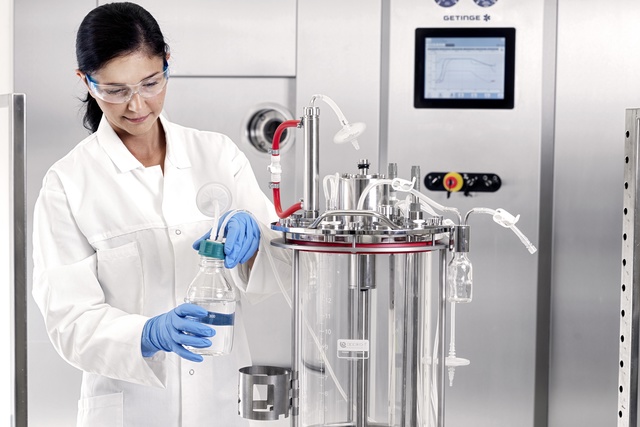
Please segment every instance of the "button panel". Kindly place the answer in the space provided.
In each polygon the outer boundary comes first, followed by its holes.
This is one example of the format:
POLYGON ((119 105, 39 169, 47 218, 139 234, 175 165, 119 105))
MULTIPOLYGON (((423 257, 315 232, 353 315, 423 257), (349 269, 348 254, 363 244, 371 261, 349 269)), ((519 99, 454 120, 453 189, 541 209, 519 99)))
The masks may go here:
POLYGON ((501 179, 496 173, 478 173, 456 172, 430 172, 425 176, 424 181, 425 188, 431 191, 448 191, 448 196, 453 192, 462 192, 465 196, 469 196, 471 192, 496 192, 501 186, 501 179))

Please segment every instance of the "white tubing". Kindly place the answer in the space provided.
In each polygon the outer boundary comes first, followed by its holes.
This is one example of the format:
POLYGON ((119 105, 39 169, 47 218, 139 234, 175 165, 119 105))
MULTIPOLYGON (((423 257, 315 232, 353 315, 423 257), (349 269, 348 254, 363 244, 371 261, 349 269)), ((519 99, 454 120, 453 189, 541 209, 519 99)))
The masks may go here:
POLYGON ((349 123, 339 107, 332 99, 325 95, 320 94, 316 94, 311 97, 310 105, 313 106, 316 99, 321 99, 331 107, 334 111, 338 118, 340 122, 343 126, 349 123))
POLYGON ((357 207, 358 211, 363 209, 364 201, 370 191, 375 187, 381 185, 390 185, 396 191, 406 192, 410 191, 413 187, 415 183, 415 178, 411 181, 406 180, 399 178, 395 178, 393 179, 381 179, 374 181, 367 185, 363 191, 358 201, 357 207))
POLYGON ((537 250, 537 249, 520 230, 514 225, 510 227, 509 227, 518 237, 520 240, 525 246, 529 252, 530 254, 534 254, 537 250))
POLYGON ((335 177, 333 181, 332 182, 332 187, 331 200, 334 207, 335 208, 337 208, 338 202, 338 196, 340 180, 340 175, 341 174, 337 173, 333 176, 335 177))
POLYGON ((368 184, 362 192, 357 204, 357 210, 361 210, 363 209, 364 201, 370 190, 379 185, 387 184, 391 184, 393 180, 387 179, 381 179, 376 181, 375 181, 368 184))
POLYGON ((350 141, 354 148, 354 149, 359 150, 359 145, 356 138, 363 132, 366 127, 365 123, 356 123, 350 124, 341 110, 335 102, 328 96, 320 94, 314 94, 311 99, 309 105, 313 107, 316 99, 322 100, 329 105, 337 116, 342 127, 342 128, 334 137, 334 142, 338 144, 348 142, 350 141))
POLYGON ((481 213, 491 215, 494 221, 498 224, 506 228, 511 229, 525 246, 531 255, 538 250, 529 240, 515 225, 519 218, 519 214, 515 217, 505 210, 500 208, 496 209, 484 208, 480 207, 471 209, 465 216, 464 224, 466 225, 469 217, 471 213, 481 213))
POLYGON ((431 206, 426 203, 421 201, 421 209, 428 214, 434 216, 438 216, 438 214, 433 210, 431 206))
MULTIPOLYGON (((240 212, 244 212, 250 215, 257 222, 256 218, 249 211, 238 209, 234 209, 236 210, 229 211, 229 214, 225 218, 219 228, 217 226, 216 231, 217 235, 216 236, 215 241, 221 242, 224 237, 224 231, 227 224, 232 217, 236 214, 240 212), (219 230, 222 230, 222 233, 219 233, 219 230)), ((218 220, 216 215, 216 217, 216 223, 218 220)), ((218 225, 214 223, 214 227, 218 225)), ((213 227, 212 229, 212 236, 213 234, 213 227)))
POLYGON ((414 189, 410 189, 410 193, 415 196, 422 201, 439 210, 445 212, 455 213, 457 217, 461 220, 461 216, 457 208, 446 207, 437 203, 422 193, 421 193, 414 189))
MULTIPOLYGON (((387 179, 383 179, 370 183, 363 191, 359 199, 357 206, 357 210, 362 210, 364 203, 366 197, 373 187, 384 184, 391 185, 394 190, 403 192, 407 192, 416 197, 421 201, 421 209, 423 203, 443 212, 450 212, 456 214, 461 223, 461 216, 458 210, 455 208, 448 207, 441 205, 413 188, 415 184, 415 180, 409 181, 395 177, 393 180, 387 179)), ((433 215, 437 215, 432 211, 424 210, 433 215)))
POLYGON ((337 198, 339 179, 339 173, 332 175, 328 175, 323 178, 323 188, 326 202, 328 207, 327 210, 333 210, 337 209, 337 198), (331 189, 329 189, 328 182, 332 183, 331 184, 331 189))
POLYGON ((328 182, 331 178, 332 180, 333 175, 326 175, 323 179, 323 189, 325 197, 326 202, 327 200, 327 205, 330 206, 330 191, 328 188, 328 182))
POLYGON ((213 202, 214 210, 214 220, 212 228, 211 228, 209 233, 210 235, 209 239, 212 239, 212 236, 215 236, 215 233, 217 233, 218 226, 220 214, 220 208, 218 200, 214 200, 213 202))

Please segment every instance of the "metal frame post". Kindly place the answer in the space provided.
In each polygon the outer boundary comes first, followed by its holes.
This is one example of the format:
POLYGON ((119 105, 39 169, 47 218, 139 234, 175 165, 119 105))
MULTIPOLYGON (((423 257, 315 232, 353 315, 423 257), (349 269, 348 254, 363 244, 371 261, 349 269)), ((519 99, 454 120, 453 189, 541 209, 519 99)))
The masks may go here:
POLYGON ((27 315, 26 296, 27 292, 26 239, 26 98, 24 94, 0 95, 0 108, 8 108, 9 122, 10 160, 8 172, 10 175, 11 195, 10 199, 11 217, 10 231, 13 243, 11 277, 13 285, 13 318, 14 384, 14 427, 26 427, 28 422, 27 377, 27 315))
POLYGON ((623 216, 622 251, 622 269, 620 290, 621 294, 619 348, 618 427, 638 427, 638 364, 640 321, 640 252, 635 249, 640 243, 640 221, 640 199, 637 194, 640 187, 638 170, 639 162, 640 116, 640 109, 627 109, 625 124, 626 128, 625 137, 623 216))

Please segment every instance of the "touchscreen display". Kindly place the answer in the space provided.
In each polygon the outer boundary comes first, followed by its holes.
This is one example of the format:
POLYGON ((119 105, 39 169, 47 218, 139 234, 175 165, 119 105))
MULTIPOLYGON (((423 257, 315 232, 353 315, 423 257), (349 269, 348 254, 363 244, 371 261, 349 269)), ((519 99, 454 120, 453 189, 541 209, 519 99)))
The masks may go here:
POLYGON ((504 99, 505 75, 505 39, 500 37, 475 38, 471 37, 463 38, 450 38, 428 37, 425 42, 425 85, 424 98, 504 99))
POLYGON ((513 108, 514 76, 514 57, 515 29, 446 29, 418 29, 416 33, 416 61, 415 108, 513 108))

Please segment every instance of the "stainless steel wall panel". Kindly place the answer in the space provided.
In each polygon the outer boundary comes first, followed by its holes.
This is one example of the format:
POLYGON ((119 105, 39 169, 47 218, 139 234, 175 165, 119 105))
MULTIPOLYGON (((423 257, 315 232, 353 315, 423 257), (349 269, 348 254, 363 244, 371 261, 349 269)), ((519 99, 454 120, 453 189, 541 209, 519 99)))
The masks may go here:
MULTIPOLYGON (((365 122, 368 128, 359 140, 360 150, 356 150, 349 144, 336 145, 332 142, 334 134, 340 129, 338 119, 330 107, 321 101, 315 103, 320 107, 320 178, 338 172, 357 172, 357 159, 368 158, 371 162, 371 172, 386 171, 386 166, 380 168, 378 161, 378 152, 380 109, 380 80, 381 0, 354 0, 350 1, 330 0, 320 2, 309 0, 298 0, 298 33, 296 95, 296 116, 300 116, 314 94, 327 95, 336 102, 349 122, 365 122)), ((298 164, 303 165, 303 144, 297 144, 296 157, 298 164)), ((302 196, 302 181, 298 179, 296 195, 302 196)), ((320 208, 324 210, 323 193, 320 185, 320 208)))
POLYGON ((638 107, 640 87, 636 74, 640 61, 633 53, 640 44, 640 30, 637 25, 637 18, 640 14, 640 4, 632 0, 625 0, 612 4, 592 1, 560 0, 558 4, 557 91, 556 99, 554 256, 552 298, 552 317, 549 425, 613 426, 617 419, 617 389, 619 310, 619 286, 620 280, 625 114, 625 108, 638 107))
MULTIPOLYGON (((410 165, 420 165, 423 175, 430 171, 495 172, 503 179, 503 186, 497 193, 474 194, 471 198, 456 193, 448 199, 444 193, 426 193, 440 203, 465 211, 476 206, 501 208, 522 216, 517 226, 535 243, 538 231, 540 164, 543 13, 543 3, 535 0, 520 1, 517 5, 501 1, 491 8, 481 9, 472 1, 458 3, 452 8, 439 7, 434 1, 400 0, 391 2, 389 86, 388 161, 399 163, 405 176, 410 165), (414 109, 413 98, 415 29, 421 27, 484 27, 516 27, 516 73, 515 106, 514 110, 486 110, 414 109), (447 19, 451 16, 485 15, 490 17, 489 23, 447 19)), ((470 366, 457 368, 453 386, 446 389, 446 426, 532 426, 534 413, 537 274, 537 255, 531 256, 512 233, 496 225, 488 215, 470 217, 471 235, 470 258, 474 266, 474 302, 458 305, 456 327, 456 355, 472 360, 470 366)))
POLYGON ((190 0, 186 2, 178 2, 170 0, 142 0, 137 2, 152 13, 159 23, 172 50, 172 72, 177 75, 202 76, 296 76, 296 0, 236 0, 232 1, 220 0, 190 0))

